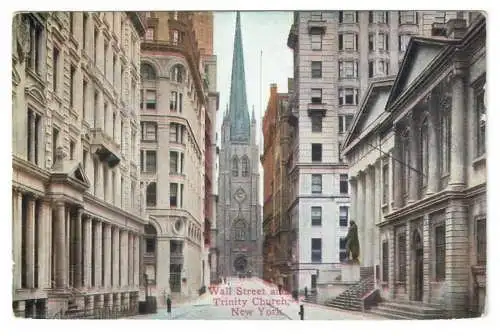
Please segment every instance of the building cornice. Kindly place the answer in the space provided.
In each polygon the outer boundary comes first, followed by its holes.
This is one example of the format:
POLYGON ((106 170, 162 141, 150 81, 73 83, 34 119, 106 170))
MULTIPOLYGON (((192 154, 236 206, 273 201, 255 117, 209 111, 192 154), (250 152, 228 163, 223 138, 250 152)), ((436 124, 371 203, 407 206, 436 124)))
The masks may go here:
POLYGON ((146 31, 145 22, 144 24, 143 15, 145 14, 139 14, 139 12, 127 11, 126 13, 140 37, 144 35, 146 31))

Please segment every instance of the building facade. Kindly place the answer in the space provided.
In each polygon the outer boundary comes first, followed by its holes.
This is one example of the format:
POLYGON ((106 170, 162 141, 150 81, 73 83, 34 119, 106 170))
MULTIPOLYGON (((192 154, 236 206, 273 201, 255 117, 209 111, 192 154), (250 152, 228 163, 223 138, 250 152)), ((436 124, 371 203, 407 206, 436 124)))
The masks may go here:
POLYGON ((139 39, 144 33, 143 19, 136 12, 45 12, 20 14, 14 17, 12 50, 13 144, 13 309, 17 316, 45 318, 64 315, 83 310, 92 315, 110 309, 136 311, 141 281, 140 260, 141 241, 146 222, 142 219, 139 198, 139 86, 139 39))
POLYGON ((397 76, 371 85, 345 144, 344 152, 349 162, 356 220, 361 225, 360 234, 361 248, 373 245, 374 264, 381 270, 376 283, 383 298, 390 300, 402 300, 442 305, 448 312, 450 317, 461 317, 481 314, 484 310, 486 266, 486 67, 486 22, 483 16, 473 18, 469 29, 465 20, 457 19, 448 21, 446 25, 434 25, 434 33, 441 35, 432 38, 416 37, 411 39, 397 76))
POLYGON ((205 280, 209 263, 204 252, 205 200, 205 177, 206 137, 205 126, 207 114, 207 90, 202 63, 193 27, 193 15, 186 12, 148 12, 146 33, 141 45, 141 75, 142 79, 141 98, 141 182, 143 198, 149 223, 146 229, 145 251, 143 256, 150 294, 159 298, 158 303, 163 306, 169 293, 175 298, 196 295, 205 280))
MULTIPOLYGON (((289 103, 290 115, 289 121, 298 132, 291 149, 292 158, 289 163, 290 186, 294 202, 287 213, 295 223, 298 234, 297 256, 294 286, 300 288, 315 288, 318 282, 325 283, 330 282, 345 254, 343 238, 346 236, 350 210, 348 170, 340 154, 340 147, 349 128, 362 96, 373 79, 395 74, 402 59, 410 37, 416 35, 430 35, 433 22, 466 15, 454 12, 378 11, 331 11, 327 12, 295 12, 288 40, 289 47, 293 49, 295 89, 289 103)), ((361 254, 359 259, 363 265, 372 265, 371 254, 361 254)))
POLYGON ((254 111, 250 120, 247 102, 240 15, 239 11, 236 16, 236 26, 235 31, 229 108, 227 108, 222 122, 219 173, 219 199, 217 213, 217 246, 219 251, 218 268, 219 277, 251 274, 262 278, 262 236, 261 207, 259 203, 259 149, 257 143, 257 131, 254 111))

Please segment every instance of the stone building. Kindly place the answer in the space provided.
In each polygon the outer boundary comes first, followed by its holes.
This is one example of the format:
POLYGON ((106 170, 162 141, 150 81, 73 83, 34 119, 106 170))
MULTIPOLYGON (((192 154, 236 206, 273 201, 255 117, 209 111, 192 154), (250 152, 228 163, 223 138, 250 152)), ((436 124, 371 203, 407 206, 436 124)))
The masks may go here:
POLYGON ((128 308, 132 312, 136 311, 139 297, 141 240, 146 222, 141 217, 141 205, 139 201, 139 65, 140 37, 145 32, 141 16, 134 12, 45 12, 19 14, 14 17, 12 50, 13 150, 13 308, 16 315, 41 318, 66 315, 84 309, 91 315, 103 310, 128 308))
POLYGON ((449 20, 446 25, 433 25, 434 37, 414 37, 410 41, 397 77, 378 81, 371 84, 346 140, 344 151, 350 167, 353 206, 357 209, 352 213, 360 227, 361 253, 371 245, 375 247, 373 251, 374 264, 381 269, 376 284, 385 300, 412 301, 413 306, 419 303, 441 305, 450 317, 460 317, 482 313, 484 305, 486 266, 486 44, 486 19, 480 15, 472 19, 469 29, 464 19, 449 20))
POLYGON ((144 195, 143 200, 149 220, 146 230, 146 245, 144 256, 145 271, 149 280, 150 295, 159 297, 158 304, 163 305, 169 293, 174 299, 196 295, 209 273, 207 256, 204 252, 205 200, 205 183, 206 133, 208 90, 203 64, 193 27, 193 14, 186 12, 148 12, 146 33, 141 45, 141 182, 144 195))
MULTIPOLYGON (((414 35, 430 36, 432 23, 460 16, 468 18, 468 13, 437 11, 329 11, 325 12, 295 12, 293 22, 288 39, 288 46, 293 49, 295 89, 289 104, 289 121, 296 130, 297 135, 291 143, 291 157, 286 168, 290 177, 290 197, 294 200, 287 214, 297 234, 296 256, 294 282, 294 288, 315 288, 318 283, 325 284, 335 280, 335 275, 339 269, 339 263, 346 257, 342 239, 346 236, 350 212, 348 169, 340 154, 340 147, 350 126, 362 96, 373 79, 393 75, 397 72, 409 40, 414 35)), ((372 265, 372 254, 362 254, 359 259, 363 265, 372 265)))
POLYGON ((264 279, 282 285, 286 290, 290 290, 291 276, 288 266, 293 253, 289 247, 289 221, 281 214, 285 214, 288 206, 286 189, 287 174, 285 169, 288 135, 288 126, 286 119, 288 100, 288 93, 278 93, 277 84, 271 84, 269 100, 263 121, 264 151, 261 160, 264 172, 264 198, 263 221, 264 240, 263 267, 264 279))
POLYGON ((235 31, 229 108, 227 108, 222 122, 219 173, 219 198, 217 212, 217 247, 219 251, 218 266, 218 273, 219 277, 251 274, 262 278, 262 238, 261 207, 259 203, 259 149, 257 143, 257 130, 254 111, 250 120, 247 102, 240 15, 239 11, 236 16, 236 26, 235 31))

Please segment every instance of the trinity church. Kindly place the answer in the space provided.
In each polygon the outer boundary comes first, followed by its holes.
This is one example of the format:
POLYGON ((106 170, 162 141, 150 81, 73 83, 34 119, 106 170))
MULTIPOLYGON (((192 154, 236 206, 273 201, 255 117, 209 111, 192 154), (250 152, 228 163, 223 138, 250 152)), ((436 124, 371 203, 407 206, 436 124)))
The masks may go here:
POLYGON ((237 11, 233 56, 230 98, 229 107, 226 107, 222 124, 219 170, 219 198, 217 212, 217 247, 219 251, 218 266, 217 272, 219 277, 246 275, 252 275, 262 277, 262 234, 261 207, 259 203, 259 149, 257 143, 257 130, 254 109, 250 120, 247 102, 244 63, 240 17, 237 11))

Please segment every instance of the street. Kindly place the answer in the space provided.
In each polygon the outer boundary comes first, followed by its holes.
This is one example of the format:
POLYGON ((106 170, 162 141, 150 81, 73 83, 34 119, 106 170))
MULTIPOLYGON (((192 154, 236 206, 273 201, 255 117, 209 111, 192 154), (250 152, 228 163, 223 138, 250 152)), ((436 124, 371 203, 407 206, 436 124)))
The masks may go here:
MULTIPOLYGON (((188 320, 300 320, 298 313, 301 305, 288 294, 280 295, 275 287, 255 277, 248 279, 228 278, 228 283, 211 287, 205 294, 194 300, 177 306, 173 303, 172 313, 168 314, 166 309, 159 309, 156 314, 133 316, 132 319, 163 319, 188 320)), ((385 319, 373 315, 356 312, 344 311, 312 304, 302 303, 304 306, 305 320, 344 320, 385 319)))

